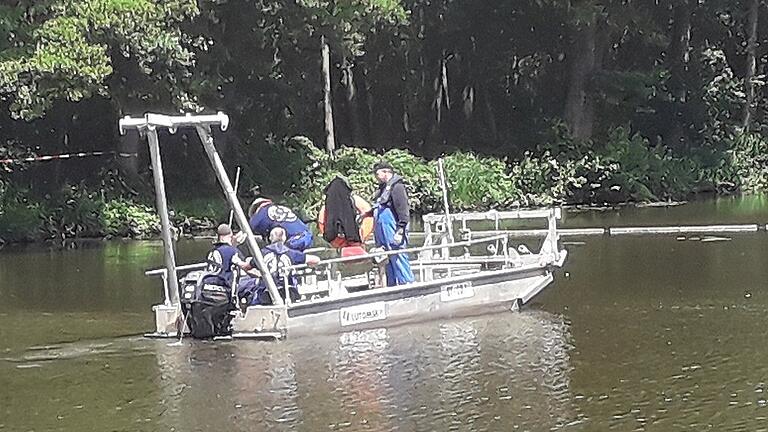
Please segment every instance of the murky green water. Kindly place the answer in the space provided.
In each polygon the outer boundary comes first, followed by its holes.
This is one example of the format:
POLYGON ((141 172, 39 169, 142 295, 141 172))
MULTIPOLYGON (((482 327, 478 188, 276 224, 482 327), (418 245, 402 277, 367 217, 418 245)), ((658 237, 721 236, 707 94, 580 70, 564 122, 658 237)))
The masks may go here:
MULTIPOLYGON (((768 232, 730 235, 728 241, 676 240, 675 236, 567 238, 570 258, 554 284, 522 312, 272 343, 254 342, 209 343, 188 341, 180 348, 135 336, 153 325, 149 307, 161 299, 159 283, 143 276, 143 269, 161 265, 161 245, 157 242, 108 242, 66 251, 6 248, 0 254, 0 431, 185 431, 334 430, 623 431, 768 431, 768 267, 768 232)), ((566 226, 608 226, 768 222, 768 200, 753 198, 710 201, 671 208, 627 209, 566 215, 566 226)), ((180 244, 179 262, 194 262, 208 248, 204 242, 180 244)))

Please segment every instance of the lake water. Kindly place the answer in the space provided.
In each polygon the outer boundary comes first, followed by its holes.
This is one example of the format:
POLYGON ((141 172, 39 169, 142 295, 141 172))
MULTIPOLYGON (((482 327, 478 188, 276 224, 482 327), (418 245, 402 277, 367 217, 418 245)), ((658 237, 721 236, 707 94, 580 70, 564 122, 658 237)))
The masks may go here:
MULTIPOLYGON (((151 305, 162 300, 159 281, 144 277, 143 270, 162 265, 162 245, 158 242, 93 242, 68 250, 10 246, 0 251, 0 431, 258 431, 263 430, 434 431, 753 431, 768 430, 768 342, 768 232, 727 235, 724 241, 701 241, 701 236, 660 236, 564 238, 570 257, 552 285, 522 311, 383 329, 288 340, 279 343, 247 341, 229 342, 185 341, 181 347, 139 336, 153 327, 151 305)), ((703 201, 672 208, 641 208, 565 213, 564 227, 581 227, 768 222, 768 200, 758 197, 703 201)), ((178 263, 197 262, 210 245, 204 241, 180 242, 178 263)))

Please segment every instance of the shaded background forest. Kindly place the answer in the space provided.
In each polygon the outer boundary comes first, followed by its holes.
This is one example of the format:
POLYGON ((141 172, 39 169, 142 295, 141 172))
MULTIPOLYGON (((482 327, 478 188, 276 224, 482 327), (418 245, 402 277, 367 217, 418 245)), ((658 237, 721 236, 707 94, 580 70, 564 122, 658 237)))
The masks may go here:
MULTIPOLYGON (((768 185, 764 75, 768 30, 768 8, 759 0, 580 1, 554 0, 485 1, 471 0, 306 0, 284 1, 17 0, 0 5, 0 158, 97 150, 137 154, 129 157, 102 157, 29 164, 4 164, 0 180, 0 238, 18 237, 19 220, 48 220, 47 227, 21 225, 45 236, 104 232, 104 212, 122 216, 153 200, 145 143, 138 135, 119 136, 116 125, 120 116, 157 112, 227 112, 233 127, 217 139, 228 167, 244 166, 244 191, 257 185, 266 193, 285 196, 310 212, 319 197, 316 188, 338 171, 364 186, 369 163, 384 151, 411 180, 419 210, 428 210, 439 201, 425 161, 446 154, 458 207, 475 208, 494 206, 684 199, 697 192, 762 192, 768 185), (321 58, 323 40, 329 47, 336 158, 326 155, 321 58), (98 219, 90 229, 84 215, 98 219)), ((217 189, 195 135, 160 136, 171 201, 182 203, 215 194, 217 189)), ((193 204, 187 214, 201 213, 193 204)))

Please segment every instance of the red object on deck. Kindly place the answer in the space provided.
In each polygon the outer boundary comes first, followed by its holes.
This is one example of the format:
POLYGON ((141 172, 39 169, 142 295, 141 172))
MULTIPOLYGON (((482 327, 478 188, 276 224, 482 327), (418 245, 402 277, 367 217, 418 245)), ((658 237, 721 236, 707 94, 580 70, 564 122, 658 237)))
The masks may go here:
POLYGON ((342 247, 340 251, 341 253, 341 257, 349 257, 356 256, 365 255, 366 253, 365 249, 361 246, 348 246, 346 247, 342 247))

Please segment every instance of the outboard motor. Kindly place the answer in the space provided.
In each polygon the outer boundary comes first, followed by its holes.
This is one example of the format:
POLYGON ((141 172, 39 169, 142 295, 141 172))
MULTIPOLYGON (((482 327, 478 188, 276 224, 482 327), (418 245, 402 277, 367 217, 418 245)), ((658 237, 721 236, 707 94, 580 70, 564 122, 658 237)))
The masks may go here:
POLYGON ((190 306, 195 296, 195 292, 197 286, 205 275, 205 271, 198 270, 187 273, 182 279, 180 283, 180 289, 179 296, 182 307, 182 312, 186 313, 184 308, 190 306))
POLYGON ((230 335, 230 325, 231 317, 229 313, 232 309, 231 293, 227 287, 205 283, 206 271, 195 271, 188 274, 183 278, 180 288, 181 309, 192 337, 203 339, 219 336, 225 336, 230 335))

